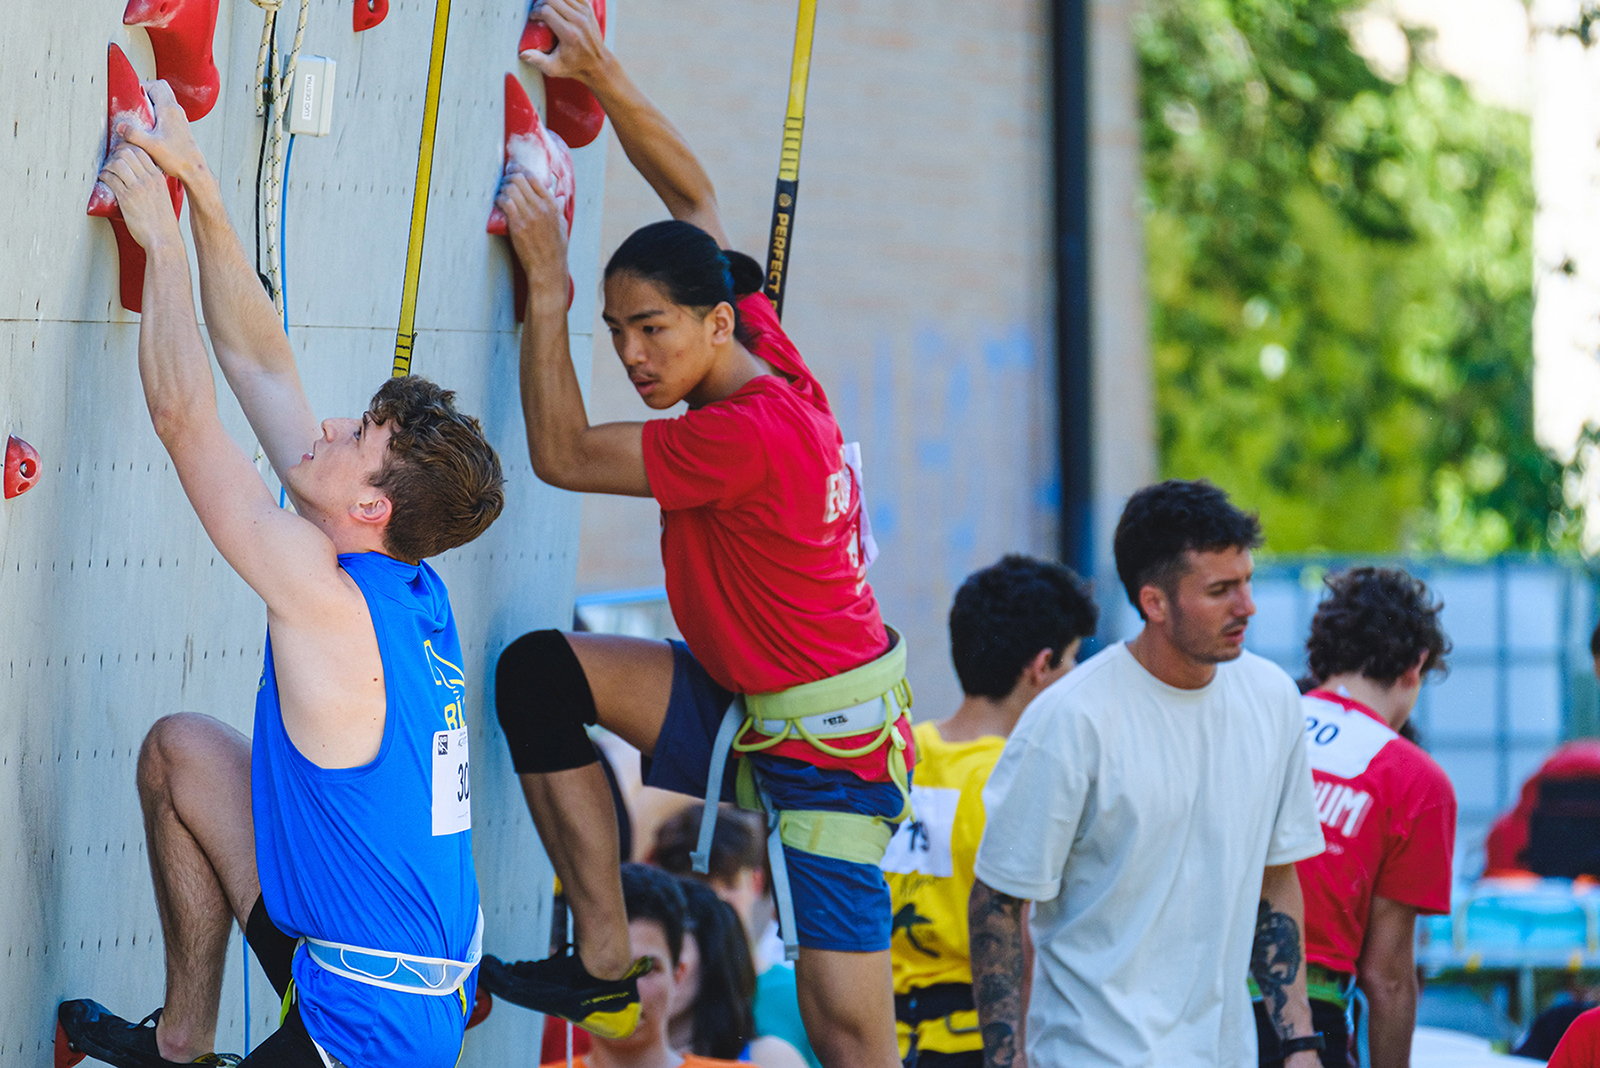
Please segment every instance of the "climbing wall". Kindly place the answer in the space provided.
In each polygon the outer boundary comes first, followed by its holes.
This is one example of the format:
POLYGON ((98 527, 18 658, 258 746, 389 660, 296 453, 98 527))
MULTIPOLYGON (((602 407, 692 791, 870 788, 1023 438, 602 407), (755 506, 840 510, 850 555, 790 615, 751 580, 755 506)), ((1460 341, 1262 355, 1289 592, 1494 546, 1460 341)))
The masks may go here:
MULTIPOLYGON (((119 44, 144 78, 155 70, 146 30, 122 26, 123 0, 20 5, 0 43, 0 141, 0 434, 26 438, 42 458, 39 484, 0 506, 0 1067, 48 1062, 58 1000, 89 996, 136 1020, 161 1003, 163 956, 135 790, 135 762, 143 735, 159 716, 182 710, 212 714, 248 733, 263 651, 264 607, 209 546, 150 427, 136 373, 137 318, 118 302, 118 259, 110 225, 83 213, 105 144, 107 43, 119 44)), ((487 692, 493 655, 520 631, 570 619, 578 526, 576 499, 539 484, 527 463, 516 385, 517 356, 507 244, 484 231, 501 165, 503 74, 516 71, 537 103, 544 98, 539 76, 516 59, 526 0, 455 0, 451 14, 418 302, 413 370, 457 390, 462 408, 480 414, 507 470, 507 509, 485 537, 434 562, 451 588, 468 670, 474 768, 474 843, 487 920, 486 951, 513 956, 542 955, 548 932, 549 871, 514 783, 487 692)), ((314 409, 323 416, 359 413, 392 366, 435 13, 433 2, 392 0, 384 22, 356 34, 349 0, 312 0, 303 50, 338 62, 330 136, 296 138, 284 193, 282 249, 289 330, 314 409)), ((257 181, 264 122, 255 114, 254 81, 264 13, 246 0, 222 0, 213 45, 222 88, 214 109, 194 126, 250 254, 258 242, 257 181)), ((578 202, 573 238, 573 350, 588 388, 605 139, 574 153, 578 202)), ((276 1026, 273 992, 234 937, 224 983, 218 1049, 241 1052, 276 1026)), ((526 1059, 540 1020, 504 1004, 468 1037, 464 1064, 526 1059)), ((246 423, 218 375, 223 418, 239 443, 255 449, 246 423)), ((285 0, 277 32, 283 50, 293 42, 298 0, 285 0)))

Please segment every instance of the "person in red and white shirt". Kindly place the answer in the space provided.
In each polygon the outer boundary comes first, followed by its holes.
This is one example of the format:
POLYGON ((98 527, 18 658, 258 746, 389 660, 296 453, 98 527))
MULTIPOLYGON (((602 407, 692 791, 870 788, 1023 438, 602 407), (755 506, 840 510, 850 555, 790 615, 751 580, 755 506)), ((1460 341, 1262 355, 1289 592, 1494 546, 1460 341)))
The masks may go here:
MULTIPOLYGON (((1449 912, 1456 813, 1454 790, 1444 771, 1422 749, 1401 735, 1428 674, 1443 669, 1449 643, 1437 620, 1441 608, 1423 583, 1401 570, 1362 567, 1327 577, 1328 594, 1314 616, 1308 647, 1310 671, 1318 685, 1303 697, 1307 746, 1326 851, 1297 865, 1304 898, 1309 990, 1315 1026, 1327 1036, 1323 1064, 1346 1066, 1352 1049, 1345 1005, 1358 988, 1368 1005, 1369 1068, 1402 1068, 1408 1064, 1418 996, 1412 946, 1417 914, 1449 912)), ((1263 1029, 1258 1005, 1261 1065, 1274 1064, 1270 1028, 1263 1029)))
MULTIPOLYGON (((644 227, 622 242, 606 266, 603 316, 624 369, 645 406, 661 412, 686 402, 687 412, 670 419, 590 425, 572 362, 567 327, 566 251, 560 206, 548 191, 520 174, 508 176, 497 199, 528 283, 521 351, 521 393, 532 468, 542 481, 567 490, 653 497, 660 505, 667 596, 686 643, 540 630, 521 636, 499 656, 495 703, 525 798, 573 911, 576 955, 510 964, 486 955, 482 982, 495 996, 576 1022, 594 1032, 626 1033, 638 1018, 638 962, 630 962, 611 798, 584 727, 598 722, 649 757, 648 784, 704 796, 718 727, 737 695, 769 695, 829 679, 883 660, 893 647, 865 573, 874 546, 864 527, 858 457, 846 444, 823 391, 762 293, 763 270, 752 258, 730 251, 710 179, 678 132, 633 83, 605 45, 588 0, 544 0, 530 16, 549 25, 559 44, 530 60, 547 75, 580 81, 603 106, 624 152, 664 202, 673 219, 644 227)), ((794 912, 799 1004, 814 1050, 827 1068, 898 1066, 889 957, 890 897, 878 865, 792 848, 782 846, 794 912)), ((836 718, 864 730, 827 738, 832 755, 792 737, 749 755, 773 810, 842 812, 890 821, 899 817, 912 744, 906 716, 871 718, 872 693, 836 718)), ((732 774, 724 777, 722 799, 732 800, 732 774)))

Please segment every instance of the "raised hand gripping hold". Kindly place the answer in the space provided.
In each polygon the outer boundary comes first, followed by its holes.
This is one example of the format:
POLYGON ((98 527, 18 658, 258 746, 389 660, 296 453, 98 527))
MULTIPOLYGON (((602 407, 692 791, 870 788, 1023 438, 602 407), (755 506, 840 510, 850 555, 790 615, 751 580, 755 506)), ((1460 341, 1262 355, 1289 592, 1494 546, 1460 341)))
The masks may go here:
POLYGON ((582 79, 584 74, 596 71, 603 49, 606 14, 605 0, 552 4, 536 0, 519 46, 520 57, 545 75, 548 125, 573 148, 581 148, 593 142, 603 127, 606 113, 582 79))
POLYGON ((171 242, 182 244, 181 232, 174 214, 166 175, 143 149, 132 143, 125 143, 114 151, 99 174, 99 178, 115 196, 130 234, 148 253, 171 242))

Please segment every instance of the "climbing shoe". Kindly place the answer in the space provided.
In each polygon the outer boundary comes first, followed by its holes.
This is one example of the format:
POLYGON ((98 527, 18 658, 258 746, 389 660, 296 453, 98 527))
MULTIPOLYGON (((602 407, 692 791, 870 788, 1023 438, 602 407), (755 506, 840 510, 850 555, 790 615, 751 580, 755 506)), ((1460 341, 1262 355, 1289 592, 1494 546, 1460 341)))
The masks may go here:
MULTIPOLYGON (((181 1063, 167 1060, 160 1056, 156 1040, 157 1023, 162 1010, 158 1008, 136 1025, 115 1015, 95 1001, 85 999, 61 1002, 58 1011, 58 1021, 73 1050, 120 1068, 174 1068, 181 1063)), ((239 1055, 207 1053, 189 1063, 220 1068, 233 1068, 241 1063, 239 1055)))
POLYGON ((589 975, 576 953, 534 961, 506 963, 494 956, 484 955, 480 968, 480 985, 497 998, 569 1021, 600 1038, 620 1039, 632 1034, 640 1019, 640 1005, 637 980, 651 969, 650 958, 638 958, 620 980, 602 980, 589 975))

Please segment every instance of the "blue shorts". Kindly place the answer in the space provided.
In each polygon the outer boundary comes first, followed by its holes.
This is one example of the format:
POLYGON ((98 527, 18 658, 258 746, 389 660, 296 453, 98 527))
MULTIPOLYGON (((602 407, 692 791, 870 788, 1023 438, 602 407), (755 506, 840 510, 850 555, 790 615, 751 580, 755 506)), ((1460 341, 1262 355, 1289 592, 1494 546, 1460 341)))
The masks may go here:
MULTIPOLYGON (((892 915, 891 897, 879 866, 824 857, 784 847, 795 911, 798 943, 808 948, 856 952, 889 950, 892 915)), ((714 682, 683 642, 671 641, 675 665, 668 710, 645 775, 647 785, 704 798, 713 743, 724 715, 735 695, 714 682)), ((780 810, 828 810, 894 817, 903 809, 903 797, 893 782, 869 783, 848 770, 819 768, 786 757, 752 754, 774 805, 780 810)), ((721 800, 734 801, 737 761, 730 760, 722 783, 721 800)))

